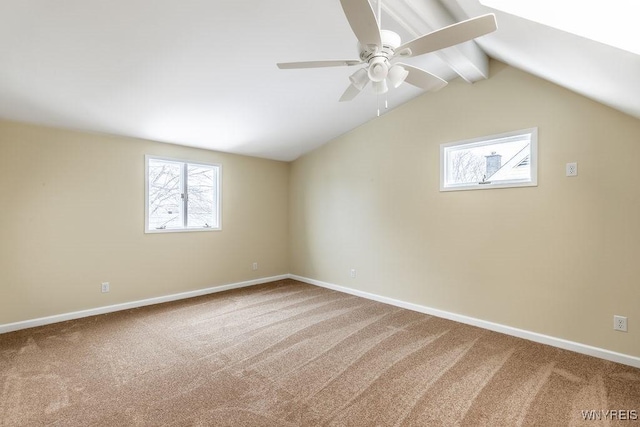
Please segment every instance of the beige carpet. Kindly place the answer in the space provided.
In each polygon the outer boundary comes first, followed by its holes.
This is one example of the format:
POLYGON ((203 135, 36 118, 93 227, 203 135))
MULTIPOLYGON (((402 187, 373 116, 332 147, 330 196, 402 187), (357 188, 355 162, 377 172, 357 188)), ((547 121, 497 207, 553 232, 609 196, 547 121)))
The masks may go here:
POLYGON ((466 425, 471 426, 640 425, 638 420, 611 420, 611 414, 594 411, 617 410, 615 418, 631 418, 640 411, 640 370, 289 280, 285 281, 0 335, 0 425, 5 426, 65 425, 80 426, 184 425, 241 426, 392 426, 397 425, 426 426, 466 425), (583 421, 583 410, 587 416, 601 420, 583 421))

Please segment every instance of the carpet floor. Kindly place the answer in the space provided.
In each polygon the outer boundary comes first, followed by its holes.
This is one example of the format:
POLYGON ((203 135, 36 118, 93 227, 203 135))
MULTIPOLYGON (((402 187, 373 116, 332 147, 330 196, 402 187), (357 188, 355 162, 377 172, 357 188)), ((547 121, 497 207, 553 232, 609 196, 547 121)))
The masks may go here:
POLYGON ((174 302, 81 319, 0 335, 0 426, 60 426, 406 426, 571 426, 640 425, 640 393, 640 369, 633 368, 290 280, 283 281, 174 302))

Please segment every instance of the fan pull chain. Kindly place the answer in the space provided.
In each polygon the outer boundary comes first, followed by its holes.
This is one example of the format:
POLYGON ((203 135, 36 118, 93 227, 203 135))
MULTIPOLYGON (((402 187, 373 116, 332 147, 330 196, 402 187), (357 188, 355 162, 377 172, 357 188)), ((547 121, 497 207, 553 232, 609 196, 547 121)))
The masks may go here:
MULTIPOLYGON (((379 118, 380 114, 380 96, 378 95, 376 96, 377 102, 377 115, 379 118)), ((387 94, 385 94, 384 107, 385 110, 389 109, 388 108, 388 98, 387 94)))

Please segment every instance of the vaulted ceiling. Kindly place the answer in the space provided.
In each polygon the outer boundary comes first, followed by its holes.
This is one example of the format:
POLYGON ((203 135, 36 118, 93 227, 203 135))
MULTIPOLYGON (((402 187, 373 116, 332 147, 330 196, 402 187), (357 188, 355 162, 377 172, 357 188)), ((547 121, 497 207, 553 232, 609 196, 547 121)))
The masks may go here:
MULTIPOLYGON (((5 0, 0 3, 0 118, 67 128, 136 137, 280 160, 291 160, 373 118, 384 99, 366 90, 351 102, 337 102, 349 83, 352 67, 293 70, 279 70, 274 63, 326 59, 357 59, 356 41, 338 1, 282 0, 277 2, 217 0, 108 0, 91 1, 5 0)), ((476 0, 383 0, 382 27, 396 31, 404 41, 455 22, 493 11, 497 16, 499 31, 462 45, 405 61, 450 81, 458 77, 470 83, 488 77, 488 58, 495 58, 640 119, 640 56, 484 7, 476 0)), ((385 96, 391 109, 423 93, 418 89, 405 83, 385 96)), ((638 28, 629 28, 629 37, 640 37, 638 28)))

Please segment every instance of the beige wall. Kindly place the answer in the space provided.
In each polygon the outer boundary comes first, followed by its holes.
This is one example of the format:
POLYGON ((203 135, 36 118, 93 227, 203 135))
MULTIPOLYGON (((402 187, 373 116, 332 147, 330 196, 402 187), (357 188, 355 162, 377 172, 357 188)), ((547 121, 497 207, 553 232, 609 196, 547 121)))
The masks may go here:
POLYGON ((640 357, 640 121, 500 63, 492 62, 491 79, 471 85, 456 81, 438 93, 424 95, 294 161, 290 181, 291 273, 406 301, 640 357), (439 144, 537 126, 539 130, 539 183, 537 187, 439 193, 439 144), (629 317, 629 333, 612 331, 614 313, 629 317), (565 162, 578 161, 579 177, 565 178, 565 162), (357 268, 357 279, 349 278, 349 268, 357 268))
POLYGON ((286 163, 220 153, 141 140, 69 131, 4 122, 0 123, 0 324, 8 323, 41 317, 288 273, 288 182, 290 165, 286 163), (220 162, 223 166, 222 213, 223 231, 158 234, 144 234, 144 154, 149 154, 209 162, 220 162), (111 293, 101 294, 99 284, 109 280, 111 293), (251 264, 259 261, 259 271, 251 271, 251 264))
POLYGON ((633 355, 640 356, 640 200, 638 160, 640 156, 640 121, 494 61, 490 80, 471 85, 458 81, 436 94, 426 94, 337 139, 290 164, 139 140, 4 122, 0 122, 0 318, 2 324, 277 275, 291 273, 410 302, 633 355), (223 232, 144 234, 144 154, 223 163, 223 232), (439 144, 536 126, 539 130, 539 187, 439 193, 439 144), (629 316, 629 333, 612 331, 612 314, 629 316), (579 177, 564 177, 565 162, 579 162, 579 177), (100 294, 100 282, 111 282, 111 293, 100 294), (348 278, 350 268, 357 268, 358 278, 348 278), (249 269, 254 260, 260 263, 259 271, 249 269))

